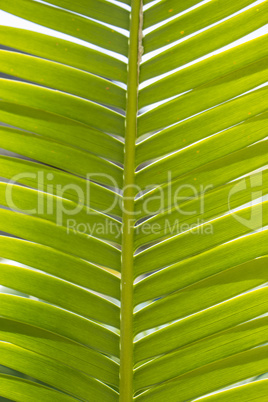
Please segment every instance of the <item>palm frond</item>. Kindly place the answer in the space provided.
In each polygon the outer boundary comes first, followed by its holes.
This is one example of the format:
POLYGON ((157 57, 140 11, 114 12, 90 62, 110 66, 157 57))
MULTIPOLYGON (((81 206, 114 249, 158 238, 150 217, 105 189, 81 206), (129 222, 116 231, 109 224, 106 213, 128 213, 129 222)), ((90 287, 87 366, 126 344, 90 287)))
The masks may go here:
POLYGON ((13 374, 0 373, 0 396, 16 401, 64 401, 180 402, 200 400, 205 402, 266 401, 268 388, 266 379, 252 379, 268 371, 267 350, 267 247, 268 201, 262 196, 268 194, 267 151, 267 34, 252 34, 267 22, 267 2, 218 0, 180 2, 173 0, 150 1, 70 0, 11 0, 0 2, 2 10, 31 23, 41 31, 0 25, 0 122, 0 147, 11 154, 0 156, 0 231, 0 285, 0 364, 13 370, 13 374))

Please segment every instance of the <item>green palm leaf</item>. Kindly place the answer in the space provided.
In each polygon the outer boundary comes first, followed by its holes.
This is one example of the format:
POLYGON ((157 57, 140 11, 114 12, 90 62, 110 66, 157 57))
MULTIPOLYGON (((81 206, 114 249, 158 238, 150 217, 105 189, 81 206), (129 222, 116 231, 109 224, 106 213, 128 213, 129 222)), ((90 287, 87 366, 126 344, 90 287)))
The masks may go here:
POLYGON ((0 26, 0 122, 0 147, 7 152, 0 154, 0 231, 0 285, 0 397, 19 402, 65 401, 180 402, 200 400, 205 402, 250 401, 266 402, 268 389, 267 380, 257 377, 268 372, 267 348, 268 202, 263 196, 268 194, 267 151, 267 34, 244 37, 263 27, 267 19, 267 2, 217 0, 180 2, 173 0, 149 1, 71 0, 10 0, 0 2, 3 11, 42 27, 42 33, 10 26, 0 26))

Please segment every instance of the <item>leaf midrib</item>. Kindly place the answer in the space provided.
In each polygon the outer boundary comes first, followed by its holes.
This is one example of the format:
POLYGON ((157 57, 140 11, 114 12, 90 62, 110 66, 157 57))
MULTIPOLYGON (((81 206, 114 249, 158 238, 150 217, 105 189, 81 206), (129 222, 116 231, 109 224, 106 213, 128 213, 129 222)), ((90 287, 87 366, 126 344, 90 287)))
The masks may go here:
POLYGON ((135 191, 134 187, 135 181, 135 145, 137 134, 138 91, 139 81, 139 73, 141 53, 142 29, 142 11, 143 1, 132 0, 131 4, 130 27, 128 66, 127 93, 126 119, 125 130, 125 147, 124 151, 125 155, 124 172, 123 209, 122 259, 121 276, 121 301, 120 352, 120 402, 129 402, 133 401, 133 287, 134 277, 133 273, 134 253, 134 205, 135 191))

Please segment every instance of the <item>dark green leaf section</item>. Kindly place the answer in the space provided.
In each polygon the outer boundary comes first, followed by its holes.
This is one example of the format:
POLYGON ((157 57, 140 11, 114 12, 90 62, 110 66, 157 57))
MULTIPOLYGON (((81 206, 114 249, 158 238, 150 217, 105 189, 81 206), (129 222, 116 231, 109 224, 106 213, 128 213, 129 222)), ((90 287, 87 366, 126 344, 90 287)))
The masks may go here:
POLYGON ((157 161, 141 170, 137 174, 137 184, 143 188, 151 184, 151 177, 156 177, 155 184, 161 184, 167 180, 167 177, 172 180, 197 168, 205 163, 208 163, 252 144, 266 137, 267 133, 267 123, 268 113, 266 112, 250 119, 245 122, 206 139, 193 145, 157 161))
POLYGON ((256 173, 244 179, 238 179, 230 183, 221 186, 214 189, 210 186, 197 196, 193 193, 189 199, 179 199, 179 203, 175 203, 174 207, 159 214, 142 223, 136 227, 135 240, 136 246, 139 246, 161 240, 166 239, 170 236, 179 234, 188 229, 193 229, 193 232, 198 231, 198 227, 200 222, 204 223, 210 220, 228 213, 232 210, 252 201, 257 199, 262 195, 268 193, 268 172, 266 169, 262 174, 256 173), (150 233, 146 232, 146 228, 148 224, 157 229, 150 233))
POLYGON ((0 101, 0 117, 2 122, 40 135, 44 138, 50 139, 75 148, 71 151, 77 152, 77 149, 81 149, 91 153, 96 154, 114 161, 123 163, 123 143, 117 139, 101 131, 88 127, 87 125, 71 119, 31 107, 16 104, 8 102, 0 101))
MULTIPOLYGON (((137 332, 141 332, 151 328, 155 327, 186 317, 236 296, 256 287, 263 285, 267 282, 267 275, 268 257, 262 257, 222 272, 197 283, 180 290, 149 305, 138 311, 134 316, 134 324, 137 332)), ((265 343, 265 339, 261 341, 265 343)))
MULTIPOLYGON (((71 184, 69 174, 37 163, 10 157, 0 156, 0 164, 2 177, 9 179, 13 182, 16 182, 65 199, 73 201, 80 205, 85 206, 103 212, 116 215, 121 216, 121 207, 122 197, 117 193, 95 183, 91 181, 87 181, 74 175, 71 178, 71 184)), ((88 178, 93 180, 97 180, 98 176, 94 174, 88 178)), ((111 187, 114 183, 111 180, 111 187)))
POLYGON ((188 399, 195 398, 216 390, 246 379, 252 376, 260 374, 268 370, 268 360, 266 356, 268 349, 266 345, 258 348, 243 352, 209 365, 177 378, 167 384, 154 388, 136 398, 137 401, 152 401, 159 402, 166 398, 170 399, 176 397, 178 402, 182 402, 188 399))
POLYGON ((264 226, 268 224, 268 201, 261 203, 251 207, 246 207, 242 209, 234 214, 225 215, 214 220, 210 223, 205 223, 199 230, 205 235, 194 235, 191 231, 187 231, 172 237, 167 240, 156 245, 140 253, 136 257, 136 276, 148 272, 162 268, 203 252, 221 244, 239 237, 251 232, 251 231, 260 229, 264 226), (155 259, 151 259, 153 254, 155 259))
POLYGON ((3 318, 0 319, 1 328, 0 333, 2 341, 12 342, 13 344, 36 353, 47 357, 86 374, 97 378, 109 384, 118 386, 118 364, 108 357, 78 343, 59 335, 39 328, 3 318))
POLYGON ((135 371, 135 380, 137 389, 145 388, 173 378, 211 363, 263 344, 267 341, 267 318, 259 318, 248 323, 242 324, 219 333, 215 335, 201 340, 193 344, 179 350, 156 359, 142 366, 135 371), (177 365, 178 361, 180 361, 181 365, 177 365))
POLYGON ((245 263, 251 260, 268 254, 268 248, 267 244, 268 236, 268 230, 236 239, 230 242, 218 246, 192 257, 188 258, 165 269, 159 271, 137 283, 135 287, 135 304, 141 303, 147 300, 153 299, 176 291, 216 274, 240 264, 245 263))
POLYGON ((239 97, 219 105, 187 120, 165 129, 150 137, 137 145, 137 165, 147 160, 153 159, 190 145, 195 142, 227 129, 232 126, 242 122, 260 113, 267 111, 265 99, 268 91, 266 87, 239 97))
POLYGON ((140 90, 140 98, 139 107, 145 106, 149 103, 157 102, 195 88, 208 82, 230 73, 234 71, 238 70, 255 61, 260 60, 267 55, 268 51, 267 38, 267 34, 235 47, 205 59, 171 74, 166 77, 151 84, 140 90))
POLYGON ((115 4, 110 3, 104 0, 81 0, 75 3, 71 0, 49 0, 48 3, 70 10, 77 13, 84 15, 115 26, 129 30, 129 12, 123 8, 119 7, 115 4))
POLYGON ((52 247, 58 250, 84 259, 96 264, 102 265, 115 270, 120 271, 120 251, 107 243, 101 241, 94 237, 89 236, 80 232, 78 233, 71 229, 68 234, 67 229, 56 224, 33 216, 2 209, 0 209, 1 223, 1 228, 4 232, 44 245, 52 247))
POLYGON ((67 12, 67 11, 34 1, 28 0, 10 0, 8 3, 1 1, 1 9, 14 15, 52 29, 86 41, 101 47, 121 54, 125 56, 127 55, 127 37, 119 33, 114 30, 96 22, 73 13, 67 12))
POLYGON ((49 402, 56 398, 60 402, 73 402, 77 400, 77 399, 69 395, 64 394, 47 387, 42 386, 35 382, 28 381, 17 377, 0 374, 1 384, 1 388, 0 392, 1 396, 9 398, 11 397, 15 400, 19 402, 24 402, 26 398, 30 402, 34 402, 37 400, 41 400, 45 402, 49 402))
POLYGON ((11 151, 31 158, 80 176, 87 178, 90 173, 94 173, 99 177, 98 181, 102 184, 110 185, 111 177, 120 189, 123 186, 122 169, 116 165, 106 160, 78 149, 73 149, 65 145, 50 140, 44 139, 36 135, 23 132, 23 131, 10 128, 1 128, 0 129, 1 134, 0 143, 1 147, 11 151), (107 177, 106 172, 109 171, 110 177, 107 177))
POLYGON ((62 252, 50 247, 24 240, 11 238, 4 236, 0 236, 1 253, 1 257, 32 267, 82 287, 90 289, 97 292, 105 294, 118 299, 120 298, 120 282, 119 278, 108 271, 72 255, 62 252))
POLYGON ((61 64, 48 61, 42 59, 21 54, 14 52, 0 51, 0 71, 11 75, 17 77, 21 78, 68 93, 96 102, 123 109, 125 108, 125 91, 121 88, 109 81, 93 75, 61 64))
POLYGON ((118 306, 101 297, 79 287, 62 280, 49 275, 25 268, 22 268, 11 265, 1 264, 0 277, 0 281, 2 285, 36 297, 90 319, 98 321, 115 327, 119 327, 119 310, 118 306))
POLYGON ((0 363, 11 368, 42 381, 72 395, 77 398, 87 400, 93 393, 99 400, 105 396, 108 400, 115 401, 117 400, 117 394, 110 388, 98 381, 86 375, 75 370, 43 356, 11 344, 5 343, 0 343, 0 363), (43 367, 43 371, 39 370, 40 366, 43 367))
POLYGON ((18 212, 29 214, 54 223, 68 229, 73 229, 78 232, 82 232, 104 240, 119 244, 121 244, 121 232, 122 226, 119 221, 82 205, 78 205, 74 202, 68 200, 61 197, 45 193, 41 193, 34 189, 29 188, 11 183, 6 183, 0 182, 0 205, 10 208, 18 212), (110 228, 110 230, 99 230, 102 228, 110 228))
MULTIPOLYGON (((149 27, 165 20, 176 15, 177 14, 186 10, 189 8, 198 4, 200 0, 186 0, 188 1, 183 3, 175 0, 163 0, 155 4, 149 9, 144 12, 144 29, 149 27)), ((144 4, 150 3, 150 0, 144 0, 144 4)))
POLYGON ((244 68, 205 84, 185 94, 167 102, 143 114, 139 118, 138 136, 157 130, 159 130, 213 107, 266 82, 267 74, 268 56, 255 62, 244 68))
POLYGON ((149 79, 165 73, 184 65, 194 60, 229 44, 266 24, 267 19, 268 3, 264 2, 227 20, 199 34, 168 49, 144 62, 141 66, 141 81, 145 81, 149 79))
POLYGON ((191 316, 187 317, 161 329, 159 329, 153 333, 142 338, 135 343, 136 361, 137 362, 156 356, 176 350, 192 343, 230 328, 266 313, 268 305, 267 298, 267 288, 262 288, 257 290, 244 294, 220 304, 207 309, 191 316))
POLYGON ((13 103, 42 110, 62 116, 85 124, 94 129, 99 129, 105 132, 116 134, 122 136, 124 135, 124 120, 123 116, 109 109, 103 107, 97 104, 71 95, 34 85, 8 80, 0 79, 0 95, 2 100, 13 103))
POLYGON ((256 401, 259 402, 265 402, 267 397, 268 387, 268 380, 263 380, 261 381, 255 381, 248 384, 230 389, 223 392, 212 395, 201 399, 202 401, 207 402, 227 402, 231 400, 234 402, 240 402, 242 398, 246 402, 256 401))
POLYGON ((176 180, 168 182, 162 186, 154 187, 152 191, 139 198, 136 203, 136 212, 138 217, 142 217, 146 215, 155 215, 161 213, 166 210, 176 207, 178 204, 177 196, 182 197, 178 199, 185 201, 201 194, 213 188, 216 188, 240 177, 244 174, 248 174, 256 169, 263 167, 267 161, 267 152, 268 142, 266 140, 232 153, 231 154, 204 165, 182 176, 176 180))
POLYGON ((82 46, 73 42, 38 33, 23 29, 14 28, 12 27, 0 26, 0 41, 2 45, 13 47, 19 50, 47 59, 51 60, 89 72, 112 80, 116 80, 126 82, 126 74, 127 68, 126 64, 119 60, 106 54, 87 47, 82 46))
POLYGON ((39 328, 49 331, 68 338, 85 346, 101 351, 106 354, 118 356, 119 350, 119 342, 118 335, 108 329, 89 320, 55 306, 46 303, 12 295, 0 294, 0 306, 1 316, 11 320, 16 321, 39 328))
POLYGON ((152 32, 145 36, 144 41, 144 45, 145 53, 161 48, 163 46, 171 44, 179 38, 183 38, 202 29, 206 28, 213 24, 218 23, 223 19, 251 4, 255 2, 251 0, 239 0, 234 3, 232 0, 213 0, 183 15, 176 18, 157 28, 152 32))

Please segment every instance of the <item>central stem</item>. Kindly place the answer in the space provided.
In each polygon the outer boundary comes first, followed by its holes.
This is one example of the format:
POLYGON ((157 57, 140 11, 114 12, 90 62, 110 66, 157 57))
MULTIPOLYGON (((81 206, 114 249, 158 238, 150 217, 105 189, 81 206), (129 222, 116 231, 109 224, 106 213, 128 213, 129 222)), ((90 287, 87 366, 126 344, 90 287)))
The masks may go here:
POLYGON ((137 130, 138 95, 139 75, 139 67, 141 54, 142 6, 142 0, 132 0, 131 4, 130 29, 128 65, 127 100, 125 138, 124 182, 123 197, 123 221, 122 254, 121 289, 121 321, 120 334, 121 338, 120 347, 120 402, 129 402, 133 401, 133 284, 134 278, 133 271, 134 249, 134 223, 135 173, 135 146, 137 130))

